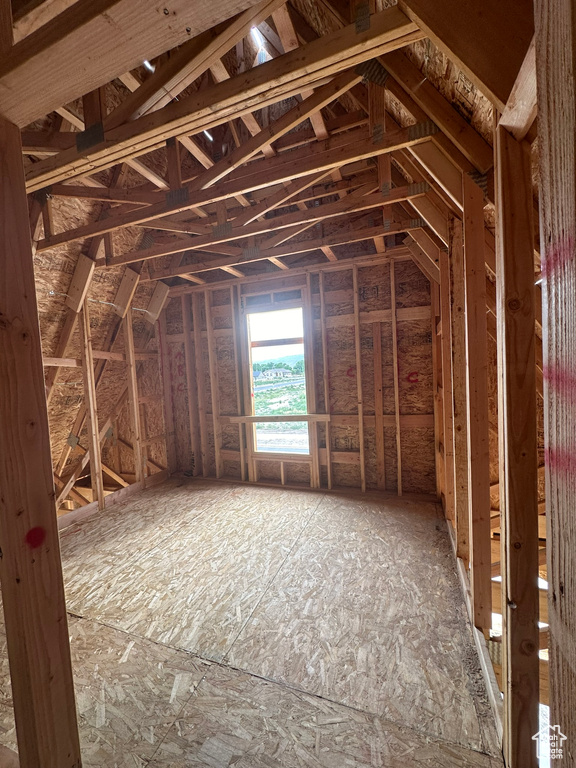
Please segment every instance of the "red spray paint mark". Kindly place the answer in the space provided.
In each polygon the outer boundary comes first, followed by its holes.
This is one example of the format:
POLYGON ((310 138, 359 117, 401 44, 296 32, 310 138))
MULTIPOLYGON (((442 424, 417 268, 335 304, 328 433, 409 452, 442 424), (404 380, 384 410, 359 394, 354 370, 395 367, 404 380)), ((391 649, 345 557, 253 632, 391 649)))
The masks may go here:
POLYGON ((407 382, 412 383, 419 383, 418 372, 412 372, 407 375, 406 380, 407 382))
POLYGON ((567 395, 572 397, 576 392, 576 371, 570 370, 563 370, 553 366, 545 366, 543 369, 543 377, 550 387, 560 394, 567 395))
POLYGON ((32 549, 36 549, 40 547, 44 542, 46 538, 46 530, 42 527, 37 526, 33 528, 28 531, 25 537, 25 540, 28 546, 32 549))
POLYGON ((351 366, 346 372, 347 377, 354 378, 356 375, 356 370, 355 366, 351 366))
POLYGON ((547 249, 546 254, 541 266, 541 275, 545 278, 549 276, 559 268, 573 260, 574 256, 574 236, 563 235, 556 244, 552 245, 547 249))
POLYGON ((576 457, 562 449, 548 447, 545 451, 545 463, 548 468, 556 474, 573 474, 576 469, 576 457))

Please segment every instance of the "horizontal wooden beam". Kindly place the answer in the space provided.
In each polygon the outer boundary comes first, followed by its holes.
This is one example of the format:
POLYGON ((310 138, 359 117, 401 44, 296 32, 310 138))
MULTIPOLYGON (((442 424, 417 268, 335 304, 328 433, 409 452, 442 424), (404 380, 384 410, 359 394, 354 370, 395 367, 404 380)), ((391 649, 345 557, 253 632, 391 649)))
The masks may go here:
POLYGON ((299 93, 307 87, 323 85, 328 78, 377 56, 422 38, 423 34, 398 8, 393 7, 372 16, 370 29, 358 33, 354 24, 349 26, 228 80, 222 82, 143 117, 105 133, 103 141, 79 151, 75 148, 38 162, 28 172, 28 190, 32 191, 71 177, 75 177, 107 168, 129 157, 135 157, 162 146, 168 138, 194 134, 266 105, 299 93))
MULTIPOLYGON (((309 157, 298 162, 283 161, 279 164, 274 163, 278 158, 262 161, 267 170, 264 174, 252 173, 243 182, 242 177, 219 185, 213 190, 190 190, 185 186, 182 195, 185 202, 172 203, 169 197, 153 205, 101 220, 39 241, 36 250, 42 251, 64 244, 123 228, 152 221, 159 217, 185 212, 197 206, 227 198, 232 194, 243 193, 268 184, 288 182, 300 177, 319 173, 352 162, 364 160, 423 142, 434 128, 430 125, 416 126, 386 133, 378 144, 367 136, 361 143, 346 144, 323 151, 309 153, 309 157)), ((390 204, 399 200, 397 189, 391 189, 386 197, 381 197, 381 204, 390 204)), ((214 244, 227 240, 216 236, 203 236, 201 244, 214 244)), ((413 187, 410 197, 426 193, 427 187, 419 187, 420 193, 413 187)), ((130 260, 137 261, 147 257, 146 250, 139 251, 140 256, 130 260)), ((246 225, 242 230, 242 238, 253 234, 246 225)), ((190 238, 190 247, 200 247, 200 237, 195 246, 190 238)), ((128 263, 119 257, 112 264, 128 263)))
MULTIPOLYGON (((365 241, 378 237, 411 231, 414 227, 422 227, 421 221, 404 221, 387 228, 381 225, 352 229, 345 228, 339 233, 309 240, 304 240, 259 251, 256 249, 252 252, 248 251, 240 257, 231 257, 215 258, 209 261, 204 260, 185 264, 150 274, 150 279, 161 279, 207 271, 226 266, 240 266, 244 264, 293 255, 302 254, 318 250, 326 246, 346 245, 351 243, 365 241)), ((201 259, 207 254, 200 254, 201 259)))
POLYGON ((0 99, 4 116, 20 126, 24 126, 114 79, 118 74, 140 66, 145 58, 154 58, 221 22, 238 12, 255 4, 258 0, 223 0, 217 3, 200 0, 192 4, 187 0, 173 0, 166 9, 151 0, 78 0, 74 4, 13 46, 0 60, 0 99))

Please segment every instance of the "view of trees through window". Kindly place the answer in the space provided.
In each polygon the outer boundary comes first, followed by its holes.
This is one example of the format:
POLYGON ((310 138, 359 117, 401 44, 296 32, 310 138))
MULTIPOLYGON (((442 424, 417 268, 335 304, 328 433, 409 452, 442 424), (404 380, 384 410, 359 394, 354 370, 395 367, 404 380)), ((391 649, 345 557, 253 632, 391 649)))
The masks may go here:
MULTIPOLYGON (((248 324, 252 371, 252 388, 253 416, 294 416, 307 414, 306 387, 306 376, 304 360, 303 319, 301 308, 249 313, 248 324)), ((307 421, 289 421, 259 422, 255 424, 256 450, 268 452, 309 453, 308 426, 307 421)))

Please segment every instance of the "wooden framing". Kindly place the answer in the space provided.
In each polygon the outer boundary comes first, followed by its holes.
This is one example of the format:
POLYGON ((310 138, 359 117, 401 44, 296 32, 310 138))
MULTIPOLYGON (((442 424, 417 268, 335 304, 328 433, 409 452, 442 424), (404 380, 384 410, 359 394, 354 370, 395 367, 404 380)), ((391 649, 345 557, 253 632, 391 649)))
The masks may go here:
POLYGON ((440 289, 441 345, 442 410, 443 419, 442 428, 443 461, 444 467, 444 493, 445 513, 449 521, 454 521, 454 490, 455 476, 453 446, 452 372, 452 358, 450 288, 450 268, 448 255, 444 250, 439 253, 440 289))
POLYGON ((198 398, 198 409, 200 429, 200 446, 202 471, 203 477, 207 477, 208 473, 207 452, 207 432, 206 421, 207 417, 205 389, 204 388, 205 377, 202 353, 202 339, 200 327, 201 323, 201 317, 199 301, 200 296, 194 294, 191 298, 192 303, 195 363, 197 382, 200 382, 197 388, 198 398))
POLYGON ((98 431, 98 418, 96 398, 96 385, 95 385, 89 310, 87 301, 85 300, 80 315, 82 343, 82 365, 87 421, 88 438, 90 458, 90 472, 91 484, 95 500, 97 501, 99 509, 103 509, 104 499, 104 490, 102 474, 103 470, 100 449, 100 443, 98 431))
POLYGON ((394 405, 396 425, 396 443, 397 465, 397 487, 398 495, 402 495, 402 458, 401 435, 400 410, 399 385, 397 324, 396 293, 396 283, 395 276, 394 261, 390 261, 390 268, 391 317, 392 349, 394 392, 394 405))
POLYGON ((507 565, 502 569, 503 679, 505 691, 503 748, 507 767, 537 768, 538 762, 531 736, 539 730, 539 684, 538 503, 538 454, 535 363, 535 302, 534 298, 532 196, 529 147, 521 145, 503 126, 496 129, 496 194, 498 210, 497 251, 497 316, 499 367, 500 494, 502 563, 507 565))
POLYGON ((462 3, 457 0, 449 0, 440 6, 431 6, 424 0, 402 0, 401 7, 451 59, 461 66, 471 79, 500 110, 504 109, 527 51, 533 32, 532 5, 524 0, 511 8, 505 7, 496 0, 492 0, 482 9, 470 0, 462 3), (508 30, 512 25, 515 30, 514 41, 510 40, 508 30), (478 36, 486 42, 481 46, 477 45, 478 36))
POLYGON ((576 356, 576 317, 573 300, 576 283, 576 265, 574 259, 574 234, 576 230, 576 161, 574 148, 575 122, 576 45, 573 5, 565 0, 553 4, 546 0, 535 0, 536 40, 536 69, 538 89, 538 127, 540 138, 539 166, 540 184, 540 234, 542 266, 544 349, 544 416, 546 475, 547 557, 549 628, 551 722, 562 724, 562 733, 568 738, 564 745, 576 742, 576 650, 574 642, 575 609, 573 592, 565 587, 575 582, 576 558, 571 543, 576 535, 574 473, 574 402, 573 373, 576 356))
MULTIPOLYGON (((330 361, 328 349, 328 335, 326 325, 326 315, 324 289, 324 274, 322 271, 319 276, 320 308, 320 322, 322 349, 323 365, 323 377, 324 411, 327 415, 331 412, 330 399, 330 361)), ((325 428, 327 479, 328 490, 332 488, 331 435, 330 428, 330 424, 326 421, 325 428)))
POLYGON ((136 482, 143 485, 145 474, 143 459, 143 452, 137 374, 134 346, 134 341, 131 310, 129 308, 122 320, 122 325, 125 348, 129 411, 132 434, 132 441, 134 452, 134 463, 136 482))
POLYGON ((453 220, 451 224, 450 255, 451 289, 452 376, 453 398, 453 443, 455 482, 454 489, 456 548, 457 554, 468 566, 470 559, 469 530, 468 463, 467 388, 466 355, 465 281, 464 274, 464 248, 462 223, 458 220, 453 220))
POLYGON ((214 442, 215 464, 216 477, 220 478, 223 473, 222 446, 222 430, 220 418, 221 414, 220 399, 216 353, 217 349, 213 326, 211 306, 212 294, 204 292, 204 300, 208 347, 208 358, 210 382, 211 404, 214 442))
POLYGON ((184 347, 184 361, 186 373, 186 382, 188 394, 188 413, 191 449, 193 456, 193 473, 195 477, 199 474, 201 464, 198 459, 201 455, 200 436, 200 421, 198 407, 199 401, 195 365, 192 324, 192 296, 181 296, 181 309, 183 321, 184 347))
POLYGON ((358 418, 358 434, 360 458, 360 474, 361 490, 366 491, 365 445, 364 430, 364 409, 363 400, 362 367, 361 350, 359 305, 358 268, 354 265, 353 270, 354 312, 354 343, 356 367, 357 408, 358 418))
POLYGON ((48 420, 43 379, 42 357, 27 209, 18 129, 0 117, 0 162, 3 190, 0 205, 1 234, 0 281, 0 384, 3 395, 0 399, 0 483, 2 490, 0 509, 0 535, 2 542, 0 573, 3 606, 12 680, 12 691, 18 740, 20 768, 78 768, 81 764, 64 592, 56 521, 48 420))
MULTIPOLYGON (((536 26, 529 0, 510 5, 494 0, 404 0, 377 13, 375 1, 307 0, 297 6, 277 0, 227 0, 213 8, 201 0, 193 12, 180 0, 163 10, 146 0, 55 0, 13 4, 0 0, 1 175, 8 200, 0 203, 6 226, 4 264, 17 266, 0 298, 10 308, 22 303, 29 350, 17 350, 15 371, 4 368, 8 388, 17 370, 31 421, 42 433, 25 470, 40 477, 43 494, 55 482, 58 509, 103 507, 111 487, 178 470, 209 477, 332 490, 344 487, 410 492, 419 480, 443 502, 473 622, 487 637, 493 613, 503 612, 503 663, 495 665, 504 694, 504 754, 508 768, 532 766, 537 703, 548 695, 548 669, 553 720, 576 742, 574 651, 573 462, 574 285, 574 18, 571 3, 536 0, 536 26), (244 315, 252 299, 270 289, 270 296, 298 290, 304 311, 310 453, 304 456, 256 452, 244 315), (44 364, 45 389, 57 453, 54 471, 48 469, 40 361, 44 364), (44 358, 37 342, 26 219, 30 223, 44 358), (110 419, 98 430, 98 398, 103 391, 117 398, 110 419), (430 444, 424 471, 414 471, 415 444, 425 435, 430 444), (530 177, 527 151, 537 136, 540 173, 530 177), (128 386, 115 381, 117 362, 126 364, 128 386), (546 634, 535 631, 537 612, 551 624, 546 634), (550 583, 550 603, 536 582, 538 576, 550 583), (248 36, 265 40, 257 58, 248 36), (410 350, 405 338, 418 327, 420 336, 410 350), (14 126, 35 122, 19 140, 14 126), (536 657, 550 638, 549 661, 536 657), (23 188, 32 194, 25 218, 23 188), (61 423, 73 413, 69 436, 61 423), (115 348, 121 328, 126 350, 115 348), (25 179, 15 155, 24 155, 25 179), (156 332, 157 353, 147 347, 156 332), (435 467, 430 466, 433 426, 435 467), (93 489, 84 488, 89 466, 93 489), (152 360, 162 363, 158 380, 152 360)), ((56 593, 40 618, 66 666, 64 636, 53 620, 63 604, 55 558, 47 565, 56 593)), ((75 754, 68 671, 53 685, 63 723, 47 712, 57 739, 68 729, 75 754)), ((7 409, 0 430, 10 430, 16 458, 22 447, 22 426, 7 409)), ((54 746, 27 732, 36 754, 22 759, 37 766, 54 746)), ((11 553, 1 571, 14 574, 18 556, 11 553)), ((10 575, 6 611, 16 611, 10 575)), ((28 503, 30 492, 16 484, 14 494, 28 503)), ((42 521, 52 513, 40 503, 42 521)), ((16 650, 17 667, 27 660, 16 650)))
POLYGON ((485 269, 483 219, 483 193, 479 186, 467 175, 463 175, 464 221, 464 256, 467 390, 468 476, 468 492, 470 516, 471 585, 474 622, 477 628, 487 633, 491 625, 492 599, 490 565, 491 561, 490 542, 490 486, 487 369, 486 280, 485 269))

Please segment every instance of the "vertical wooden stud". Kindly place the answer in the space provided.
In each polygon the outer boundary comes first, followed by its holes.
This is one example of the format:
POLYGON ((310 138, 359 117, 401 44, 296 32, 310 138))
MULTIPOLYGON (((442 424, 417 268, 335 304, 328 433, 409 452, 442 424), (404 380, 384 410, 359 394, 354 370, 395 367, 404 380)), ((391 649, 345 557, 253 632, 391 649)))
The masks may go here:
POLYGON ((453 445, 452 373, 452 357, 450 287, 450 269, 448 253, 440 250, 439 268, 440 273, 441 347, 442 383, 442 415, 444 482, 445 515, 449 521, 454 521, 454 485, 455 479, 453 445))
MULTIPOLYGON (((238 324, 236 294, 236 286, 230 285, 230 301, 232 321, 233 348, 236 391, 236 408, 238 417, 242 415, 242 390, 241 383, 242 379, 241 374, 241 358, 238 347, 238 324)), ((238 423, 239 448, 240 452, 241 478, 244 482, 246 478, 246 466, 243 425, 238 423)))
POLYGON ((361 489, 364 493, 366 489, 365 454, 364 435, 364 413, 361 358, 360 320, 359 309, 359 299, 358 268, 354 265, 353 271, 354 313, 355 350, 356 364, 357 394, 358 424, 360 456, 360 469, 361 489))
MULTIPOLYGON (((331 410, 330 401, 330 365, 328 347, 328 337, 326 325, 325 300, 324 289, 324 273, 322 270, 319 274, 320 306, 320 321, 323 359, 323 379, 325 410, 325 414, 330 414, 331 410)), ((326 447, 327 473, 327 479, 328 489, 332 488, 331 434, 330 422, 326 420, 325 425, 326 447)))
POLYGON ((221 454, 222 448, 222 432, 219 385, 218 374, 216 341, 213 329, 211 306, 212 296, 210 291, 204 291, 207 334, 210 386, 212 405, 212 413, 215 457, 216 477, 219 478, 223 475, 223 463, 221 454))
POLYGON ((383 413, 384 409, 383 392, 383 374, 382 343, 382 326, 380 322, 372 323, 374 356, 374 389, 376 445, 377 487, 383 491, 386 487, 385 464, 384 422, 383 413))
POLYGON ((169 185, 171 190, 179 189, 182 185, 181 158, 180 153, 180 145, 178 141, 175 137, 170 137, 166 143, 167 153, 168 179, 169 185))
POLYGON ((139 405, 139 398, 137 378, 131 310, 129 308, 122 322, 125 350, 129 408, 132 436, 136 482, 142 484, 144 480, 141 427, 139 405))
POLYGON ((157 333, 163 397, 163 410, 166 438, 167 462, 167 467, 170 473, 175 472, 178 465, 175 440, 174 409, 172 383, 170 371, 170 355, 169 344, 167 340, 166 319, 165 312, 162 312, 159 317, 158 327, 157 333))
POLYGON ((453 422, 453 446, 455 481, 454 490, 456 544, 457 554, 467 566, 469 562, 469 524, 467 397, 466 346, 465 291, 463 239, 462 222, 458 219, 453 219, 450 226, 451 315, 452 346, 453 422))
POLYGON ((208 459, 207 457, 208 449, 207 417, 206 406, 205 383, 205 372, 202 351, 201 314, 199 300, 199 293, 195 292, 192 296, 193 330, 194 334, 194 351, 196 367, 196 374, 199 420, 200 428, 200 445, 202 472, 203 477, 208 477, 208 459))
POLYGON ((536 65, 538 100, 540 223, 543 291, 544 368, 547 547, 547 574, 549 585, 550 723, 559 725, 567 739, 563 746, 570 755, 557 763, 574 762, 576 746, 576 598, 574 586, 576 582, 576 443, 576 402, 574 382, 574 369, 576 357, 576 261, 574 257, 576 234, 576 37, 574 2, 570 0, 535 0, 536 65))
POLYGON ((54 494, 54 487, 40 335, 20 134, 19 128, 0 118, 0 301, 0 485, 0 538, 2 545, 0 576, 19 754, 20 768, 80 768, 81 762, 54 494))
MULTIPOLYGON (((317 410, 316 387, 316 372, 314 348, 314 328, 311 285, 311 276, 308 272, 307 277, 306 291, 303 291, 304 299, 303 315, 305 344, 304 348, 305 358, 307 406, 308 413, 316 414, 317 410)), ((309 447, 312 460, 311 465, 311 487, 316 488, 320 487, 320 469, 318 445, 318 423, 315 419, 308 422, 309 447)))
POLYGON ((465 291, 467 395, 468 411, 468 444, 470 532, 471 587, 475 627, 487 633, 491 626, 491 572, 490 485, 487 356, 486 283, 484 247, 484 203, 482 189, 465 173, 463 179, 465 291))
POLYGON ((193 456, 193 475, 198 476, 200 469, 200 456, 201 452, 199 436, 200 422, 198 408, 198 392, 194 362, 194 355, 192 331, 192 314, 191 298, 188 294, 181 297, 181 309, 183 321, 184 347, 184 359, 187 391, 188 395, 188 417, 191 449, 193 456))
POLYGON ((12 6, 11 0, 0 0, 0 56, 8 53, 13 45, 13 29, 12 6))
POLYGON ((91 336, 90 319, 87 299, 86 299, 80 316, 82 345, 81 347, 84 390, 90 458, 90 464, 91 486, 100 511, 104 508, 104 495, 97 409, 96 392, 91 336))
POLYGON ((391 259, 390 266, 391 311, 391 319, 393 363, 393 369, 395 412, 396 434, 397 462, 397 481, 398 495, 402 495, 402 463, 401 440, 400 411, 399 384, 398 355, 397 326, 396 289, 394 261, 391 259))
POLYGON ((440 453, 441 419, 441 404, 439 392, 441 372, 440 367, 441 352, 439 348, 438 325, 440 317, 440 302, 439 287, 438 283, 430 281, 431 307, 431 327, 432 349, 433 389, 434 428, 435 440, 435 459, 436 491, 438 500, 440 500, 442 491, 441 477, 442 475, 442 467, 440 453))
POLYGON ((500 482, 502 588, 504 713, 503 750, 508 768, 537 768, 538 763, 533 735, 539 731, 539 663, 538 456, 535 341, 535 318, 532 178, 529 145, 522 145, 503 127, 496 128, 496 260, 500 482))

